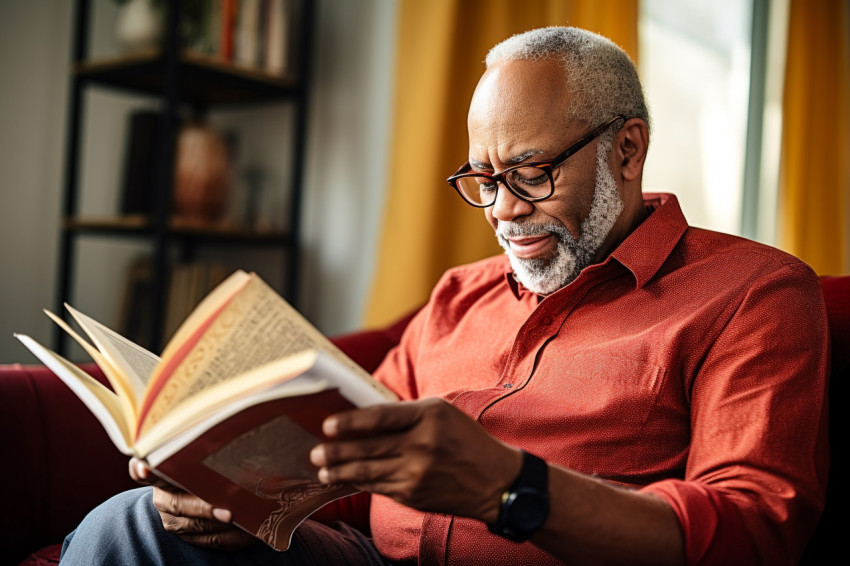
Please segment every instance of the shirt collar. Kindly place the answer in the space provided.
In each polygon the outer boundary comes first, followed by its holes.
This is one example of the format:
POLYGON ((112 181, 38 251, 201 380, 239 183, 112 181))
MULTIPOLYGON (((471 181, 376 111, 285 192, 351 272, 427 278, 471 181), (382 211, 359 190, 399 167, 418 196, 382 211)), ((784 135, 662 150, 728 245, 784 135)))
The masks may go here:
POLYGON ((521 299, 522 295, 533 293, 526 288, 519 282, 511 268, 508 258, 505 255, 506 263, 505 279, 512 293, 517 300, 521 299))
MULTIPOLYGON (((675 195, 667 193, 643 193, 644 205, 649 213, 648 217, 619 245, 603 263, 607 263, 612 259, 616 260, 631 272, 635 278, 637 288, 643 287, 660 269, 688 227, 687 223, 675 195)), ((514 296, 519 301, 524 294, 534 294, 515 278, 507 256, 505 256, 505 278, 514 296)))
POLYGON ((688 225, 675 195, 664 193, 643 193, 643 201, 650 214, 612 253, 610 257, 616 260, 633 273, 637 288, 641 288, 656 274, 667 259, 687 229, 688 225))

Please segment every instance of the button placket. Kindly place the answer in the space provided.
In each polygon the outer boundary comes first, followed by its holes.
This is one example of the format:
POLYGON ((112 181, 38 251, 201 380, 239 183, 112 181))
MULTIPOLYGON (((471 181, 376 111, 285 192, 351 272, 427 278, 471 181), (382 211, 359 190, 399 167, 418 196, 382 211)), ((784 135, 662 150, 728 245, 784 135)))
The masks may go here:
POLYGON ((502 398, 515 393, 522 389, 532 378, 542 349, 557 336, 576 307, 599 281, 591 282, 589 277, 585 282, 574 287, 571 292, 550 296, 543 300, 518 332, 499 382, 502 394, 480 410, 479 416, 488 407, 502 398), (532 344, 532 346, 523 348, 523 344, 532 344), (520 380, 517 376, 525 376, 520 380))

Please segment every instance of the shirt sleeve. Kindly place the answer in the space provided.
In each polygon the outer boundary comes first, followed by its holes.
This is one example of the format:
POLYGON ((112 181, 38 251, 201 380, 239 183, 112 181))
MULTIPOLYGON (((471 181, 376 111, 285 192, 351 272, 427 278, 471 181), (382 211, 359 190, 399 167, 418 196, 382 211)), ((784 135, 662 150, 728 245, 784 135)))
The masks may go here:
POLYGON ((382 362, 373 374, 374 378, 389 388, 402 400, 413 400, 419 398, 414 367, 422 329, 431 309, 430 302, 415 314, 403 332, 399 344, 389 351, 382 362))
POLYGON ((692 439, 684 480, 667 479, 643 488, 667 500, 678 517, 684 535, 687 564, 795 564, 818 521, 824 502, 828 464, 826 429, 826 399, 829 351, 826 313, 820 285, 814 273, 803 264, 790 264, 753 282, 730 319, 722 323, 722 329, 705 358, 690 390, 692 439))

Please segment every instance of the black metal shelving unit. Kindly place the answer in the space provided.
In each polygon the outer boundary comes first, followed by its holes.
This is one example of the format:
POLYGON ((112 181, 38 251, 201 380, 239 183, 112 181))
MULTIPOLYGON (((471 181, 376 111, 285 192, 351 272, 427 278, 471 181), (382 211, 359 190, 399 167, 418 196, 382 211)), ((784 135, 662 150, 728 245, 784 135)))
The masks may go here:
MULTIPOLYGON (((184 51, 180 45, 181 0, 172 0, 169 4, 163 46, 154 52, 93 60, 88 57, 89 28, 92 16, 90 0, 77 0, 74 15, 62 210, 56 295, 57 313, 64 312, 63 303, 72 301, 77 242, 82 237, 129 238, 151 242, 153 272, 151 292, 152 316, 151 334, 143 345, 158 349, 162 344, 164 327, 170 251, 178 245, 184 252, 208 244, 284 250, 286 259, 283 266, 283 295, 297 307, 301 216, 306 142, 308 90, 310 75, 313 19, 313 0, 293 1, 290 48, 294 50, 286 74, 277 76, 238 66, 215 58, 184 51), (188 106, 201 116, 212 109, 282 102, 294 105, 290 179, 287 226, 285 231, 259 232, 242 229, 191 227, 175 223, 172 218, 172 195, 176 140, 181 108, 188 106), (80 166, 84 118, 83 97, 87 88, 110 89, 156 97, 162 101, 157 136, 154 177, 156 189, 153 212, 150 216, 117 216, 106 218, 86 218, 78 215, 80 166)), ((67 334, 57 327, 53 344, 60 354, 67 351, 67 334)))

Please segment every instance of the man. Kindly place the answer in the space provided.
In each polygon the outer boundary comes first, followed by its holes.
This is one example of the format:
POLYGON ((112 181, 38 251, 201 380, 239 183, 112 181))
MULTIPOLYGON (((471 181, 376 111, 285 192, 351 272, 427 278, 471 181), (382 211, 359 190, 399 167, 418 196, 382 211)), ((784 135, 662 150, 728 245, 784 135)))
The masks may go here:
MULTIPOLYGON (((346 412, 329 418, 323 426, 330 439, 310 454, 322 481, 349 481, 370 492, 372 540, 340 524, 330 529, 308 521, 297 530, 293 550, 279 556, 228 524, 229 513, 166 487, 121 496, 87 518, 66 546, 66 561, 92 561, 83 552, 88 546, 109 560, 156 560, 158 554, 199 562, 277 564, 326 563, 684 564, 792 563, 802 551, 822 509, 825 484, 825 378, 827 371, 826 317, 818 283, 812 271, 789 255, 742 239, 688 227, 673 195, 642 195, 641 178, 649 140, 649 119, 635 67, 621 50, 600 36, 572 28, 546 28, 514 37, 493 48, 469 109, 469 162, 448 180, 466 202, 482 209, 507 254, 448 271, 376 375, 408 402, 346 412)), ((134 467, 136 477, 145 481, 147 470, 134 467)))

